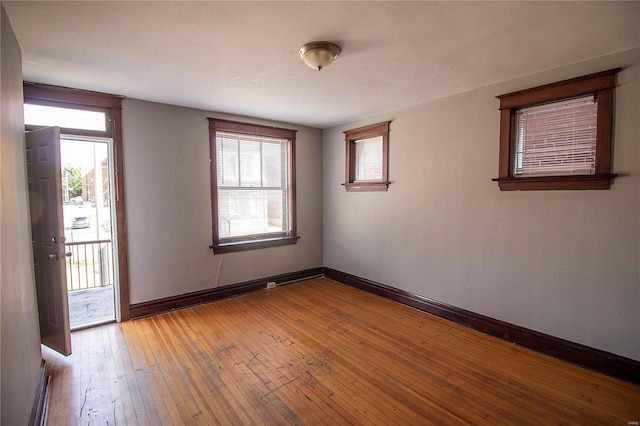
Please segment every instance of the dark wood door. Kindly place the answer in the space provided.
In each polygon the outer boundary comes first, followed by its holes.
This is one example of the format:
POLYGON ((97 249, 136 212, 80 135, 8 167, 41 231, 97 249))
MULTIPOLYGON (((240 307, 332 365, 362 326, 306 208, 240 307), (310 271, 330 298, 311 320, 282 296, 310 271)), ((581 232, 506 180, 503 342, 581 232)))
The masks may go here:
POLYGON ((26 133, 27 166, 35 276, 41 338, 42 343, 65 355, 71 354, 71 343, 65 261, 65 247, 61 175, 60 146, 60 130, 56 127, 52 127, 26 133))

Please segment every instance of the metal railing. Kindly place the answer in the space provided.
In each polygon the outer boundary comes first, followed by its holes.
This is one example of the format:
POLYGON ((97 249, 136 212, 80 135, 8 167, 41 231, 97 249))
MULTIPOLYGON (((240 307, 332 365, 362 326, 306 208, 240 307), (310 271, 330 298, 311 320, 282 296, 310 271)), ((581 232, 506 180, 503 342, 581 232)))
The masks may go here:
POLYGON ((97 240, 66 243, 66 258, 67 286, 69 292, 107 286, 113 284, 113 268, 112 241, 108 239, 106 240, 97 240))

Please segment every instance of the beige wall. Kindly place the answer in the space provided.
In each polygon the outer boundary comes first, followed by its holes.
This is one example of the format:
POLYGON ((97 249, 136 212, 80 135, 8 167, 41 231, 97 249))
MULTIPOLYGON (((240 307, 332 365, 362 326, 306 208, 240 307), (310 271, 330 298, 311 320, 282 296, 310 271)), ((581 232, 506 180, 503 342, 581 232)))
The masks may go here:
POLYGON ((28 422, 35 393, 37 376, 41 360, 40 340, 32 263, 32 254, 26 176, 25 147, 22 105, 22 81, 21 52, 3 6, 1 13, 1 103, 0 152, 0 249, 1 345, 1 425, 24 425, 28 422))
POLYGON ((640 50, 638 49, 480 89, 467 93, 324 130, 324 265, 531 329, 625 356, 640 361, 640 129, 640 50), (499 115, 497 95, 620 66, 624 68, 618 78, 615 108, 614 171, 621 174, 609 191, 500 192, 491 178, 498 176, 499 115), (341 184, 344 180, 344 130, 390 119, 390 190, 385 193, 346 193, 341 184))
POLYGON ((320 130, 287 124, 240 117, 130 99, 123 101, 123 131, 130 274, 131 303, 137 303, 300 270, 322 266, 322 147, 320 130), (298 234, 301 238, 296 245, 220 255, 215 255, 208 247, 211 243, 211 209, 209 155, 209 137, 207 116, 296 129, 298 234))

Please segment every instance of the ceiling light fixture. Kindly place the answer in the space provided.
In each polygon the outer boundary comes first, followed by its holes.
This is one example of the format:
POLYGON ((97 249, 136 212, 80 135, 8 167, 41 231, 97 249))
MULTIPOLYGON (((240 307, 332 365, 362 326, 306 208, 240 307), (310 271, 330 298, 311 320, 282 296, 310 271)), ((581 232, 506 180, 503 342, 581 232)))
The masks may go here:
POLYGON ((300 48, 299 53, 303 61, 310 67, 319 70, 328 66, 336 59, 341 52, 341 49, 336 45, 329 42, 319 41, 305 44, 300 48))

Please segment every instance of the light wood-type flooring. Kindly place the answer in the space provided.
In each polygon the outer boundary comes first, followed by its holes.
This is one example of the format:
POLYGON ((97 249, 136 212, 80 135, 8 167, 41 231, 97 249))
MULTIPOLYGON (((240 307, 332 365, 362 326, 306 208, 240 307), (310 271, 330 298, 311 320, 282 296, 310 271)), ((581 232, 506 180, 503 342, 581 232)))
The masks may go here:
POLYGON ((501 424, 518 425, 534 424, 627 425, 640 421, 640 387, 547 357, 353 288, 323 279, 315 279, 152 317, 73 333, 73 354, 67 359, 47 349, 42 351, 52 376, 48 425, 179 425, 183 424, 274 425, 282 424, 307 425, 367 424, 403 425, 501 424))

